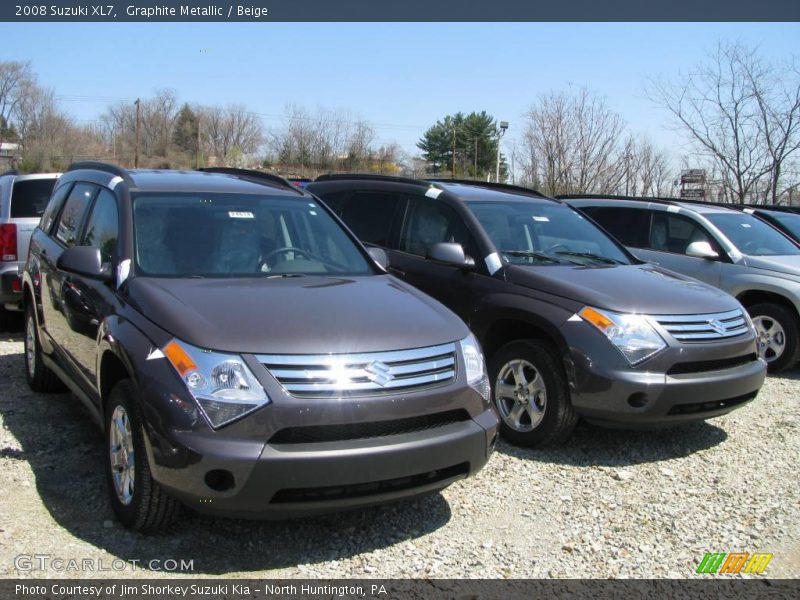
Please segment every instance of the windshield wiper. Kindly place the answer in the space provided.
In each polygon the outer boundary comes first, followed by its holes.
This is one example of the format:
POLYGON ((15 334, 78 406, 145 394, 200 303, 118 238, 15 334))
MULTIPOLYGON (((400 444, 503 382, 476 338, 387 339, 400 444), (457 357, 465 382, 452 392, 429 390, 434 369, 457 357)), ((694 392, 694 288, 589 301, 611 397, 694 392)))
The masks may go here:
POLYGON ((535 258, 541 260, 558 264, 561 264, 561 261, 553 257, 541 252, 521 250, 500 250, 500 254, 506 254, 510 256, 535 258))
POLYGON ((607 264, 624 264, 622 261, 588 252, 560 251, 556 252, 557 256, 558 255, 570 256, 590 259, 607 264))

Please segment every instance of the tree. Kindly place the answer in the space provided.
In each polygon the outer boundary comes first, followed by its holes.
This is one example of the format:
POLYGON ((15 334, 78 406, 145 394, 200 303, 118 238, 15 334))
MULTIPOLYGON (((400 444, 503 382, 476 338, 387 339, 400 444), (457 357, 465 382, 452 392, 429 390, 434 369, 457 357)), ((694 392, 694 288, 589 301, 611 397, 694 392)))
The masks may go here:
MULTIPOLYGON (((444 170, 459 172, 473 178, 485 178, 487 174, 494 174, 496 167, 496 160, 498 144, 497 123, 495 119, 484 111, 465 114, 460 112, 444 117, 426 131, 416 145, 422 152, 422 156, 431 166, 434 173, 444 170)), ((504 176, 507 170, 504 159, 501 155, 501 171, 504 176)))
POLYGON ((539 97, 527 113, 522 143, 527 164, 523 164, 523 170, 529 173, 528 179, 540 181, 543 191, 550 194, 571 193, 601 193, 614 191, 625 174, 625 164, 619 151, 624 128, 622 118, 607 106, 604 99, 594 96, 583 88, 574 93, 566 92, 550 92, 539 97))
POLYGON ((177 149, 189 155, 193 156, 198 153, 198 128, 199 124, 197 115, 191 108, 188 103, 184 103, 176 118, 172 140, 177 149))
POLYGON ((785 166, 800 145, 800 73, 794 60, 782 65, 762 59, 756 49, 748 47, 739 42, 721 43, 710 56, 699 64, 688 74, 676 79, 663 79, 651 82, 647 89, 648 96, 672 116, 676 126, 694 146, 699 156, 710 158, 721 175, 725 195, 743 203, 759 188, 766 190, 773 202, 777 199, 785 166))
POLYGON ((213 107, 205 108, 201 111, 200 118, 202 123, 201 132, 202 143, 209 153, 217 157, 227 164, 230 160, 242 165, 243 155, 250 155, 257 152, 263 141, 263 134, 260 120, 254 113, 247 111, 244 106, 237 104, 232 104, 225 107, 213 107))
POLYGON ((35 78, 29 62, 7 61, 0 61, 0 120, 4 125, 0 130, 0 144, 7 140, 19 102, 23 99, 24 90, 35 83, 35 78))

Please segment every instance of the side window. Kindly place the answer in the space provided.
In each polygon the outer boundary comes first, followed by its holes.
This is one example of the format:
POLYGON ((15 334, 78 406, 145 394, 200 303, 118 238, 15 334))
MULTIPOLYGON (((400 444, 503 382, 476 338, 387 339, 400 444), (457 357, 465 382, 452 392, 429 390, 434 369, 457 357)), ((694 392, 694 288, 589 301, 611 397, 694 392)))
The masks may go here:
POLYGON ((96 247, 100 249, 103 263, 111 262, 117 256, 117 244, 119 227, 116 200, 112 193, 102 188, 98 195, 91 213, 81 245, 96 247))
POLYGON ((462 244, 466 254, 476 258, 477 252, 476 245, 463 221, 452 208, 440 202, 426 198, 414 200, 400 243, 400 250, 425 257, 433 244, 445 242, 453 242, 462 244))
POLYGON ((340 216, 341 216, 343 202, 351 192, 349 190, 344 192, 337 192, 328 194, 324 194, 324 196, 319 196, 322 201, 335 213, 340 216))
POLYGON ((74 246, 77 242, 81 226, 84 220, 89 206, 96 191, 96 186, 90 184, 78 183, 73 188, 67 199, 59 219, 55 232, 55 237, 67 246, 74 246))
POLYGON ((391 228, 398 208, 401 204, 403 197, 397 194, 378 192, 358 192, 344 202, 341 214, 342 219, 362 242, 385 247, 389 246, 391 228))
POLYGON ((626 246, 641 248, 648 247, 650 211, 642 209, 611 207, 586 207, 580 209, 621 243, 626 246))
POLYGON ((685 216, 663 212, 654 212, 650 238, 650 249, 679 254, 685 254, 688 245, 697 241, 706 241, 719 252, 713 239, 701 226, 685 216))
POLYGON ((64 201, 72 187, 70 184, 66 184, 57 189, 48 203, 40 222, 40 227, 44 232, 49 234, 56 217, 64 201))

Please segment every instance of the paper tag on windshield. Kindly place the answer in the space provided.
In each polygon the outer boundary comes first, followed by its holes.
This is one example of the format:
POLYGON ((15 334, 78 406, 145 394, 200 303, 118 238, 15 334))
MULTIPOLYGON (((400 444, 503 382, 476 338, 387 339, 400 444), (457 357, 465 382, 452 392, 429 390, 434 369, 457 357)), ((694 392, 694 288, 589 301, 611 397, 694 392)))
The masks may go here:
POLYGON ((538 222, 549 222, 549 218, 544 216, 533 216, 533 220, 534 220, 538 222))
POLYGON ((426 196, 430 198, 435 199, 442 193, 442 190, 434 187, 431 187, 426 191, 425 196, 426 196))
POLYGON ((254 216, 252 212, 246 212, 229 211, 228 213, 230 218, 243 219, 254 219, 254 216))

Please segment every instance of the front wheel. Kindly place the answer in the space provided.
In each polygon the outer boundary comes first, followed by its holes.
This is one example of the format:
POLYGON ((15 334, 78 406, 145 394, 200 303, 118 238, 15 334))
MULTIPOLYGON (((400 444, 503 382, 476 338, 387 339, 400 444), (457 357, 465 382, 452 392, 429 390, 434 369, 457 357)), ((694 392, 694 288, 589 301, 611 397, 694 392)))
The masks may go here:
POLYGON ((495 353, 490 362, 490 373, 492 384, 492 397, 501 420, 500 426, 503 437, 513 444, 528 447, 541 446, 562 442, 570 436, 578 420, 571 403, 565 376, 553 349, 547 343, 534 339, 511 342, 495 353))
POLYGON ((748 310, 756 330, 757 342, 759 354, 767 363, 769 372, 777 372, 791 366, 796 360, 798 349, 798 323, 793 314, 786 308, 778 304, 770 303, 763 303, 750 306, 748 310))
POLYGON ((105 412, 106 450, 106 470, 112 507, 118 519, 127 527, 134 530, 152 532, 164 531, 176 518, 180 507, 178 501, 168 495, 153 478, 144 444, 144 433, 135 394, 135 387, 129 380, 122 380, 111 390, 105 412))

